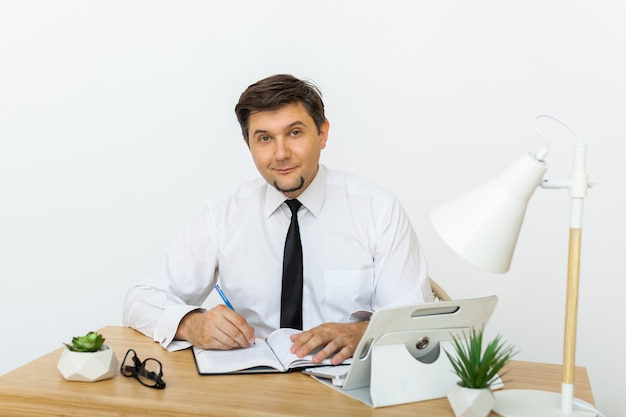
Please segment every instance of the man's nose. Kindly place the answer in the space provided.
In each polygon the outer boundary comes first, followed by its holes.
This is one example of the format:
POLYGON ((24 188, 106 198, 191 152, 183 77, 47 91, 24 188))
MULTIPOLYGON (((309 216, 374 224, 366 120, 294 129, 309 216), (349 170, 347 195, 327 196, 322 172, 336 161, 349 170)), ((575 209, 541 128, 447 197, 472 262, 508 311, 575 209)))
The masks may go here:
POLYGON ((288 141, 284 138, 278 138, 276 141, 275 158, 279 160, 287 159, 290 155, 290 151, 288 141))

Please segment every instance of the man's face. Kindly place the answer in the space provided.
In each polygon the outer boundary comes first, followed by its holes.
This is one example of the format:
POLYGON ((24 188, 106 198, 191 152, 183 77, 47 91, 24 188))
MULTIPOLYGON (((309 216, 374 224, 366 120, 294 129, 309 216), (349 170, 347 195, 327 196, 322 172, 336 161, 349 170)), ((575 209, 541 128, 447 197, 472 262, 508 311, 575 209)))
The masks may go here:
POLYGON ((301 194, 312 181, 317 173, 321 150, 325 148, 328 134, 329 124, 327 120, 323 125, 319 133, 312 118, 300 103, 292 103, 271 111, 264 111, 252 114, 249 120, 249 148, 256 167, 265 180, 283 193, 289 198, 295 198, 301 194))

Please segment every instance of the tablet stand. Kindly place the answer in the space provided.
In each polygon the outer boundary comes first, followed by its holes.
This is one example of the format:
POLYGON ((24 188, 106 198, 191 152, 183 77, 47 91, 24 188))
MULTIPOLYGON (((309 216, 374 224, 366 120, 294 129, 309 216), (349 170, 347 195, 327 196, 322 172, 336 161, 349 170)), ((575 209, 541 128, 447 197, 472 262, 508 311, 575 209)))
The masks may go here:
POLYGON ((452 351, 451 336, 462 337, 473 328, 480 328, 486 325, 497 303, 497 296, 483 298, 432 303, 405 307, 382 309, 373 314, 367 329, 356 350, 351 367, 343 386, 336 389, 373 407, 379 407, 445 397, 458 381, 457 377, 444 350, 452 351))

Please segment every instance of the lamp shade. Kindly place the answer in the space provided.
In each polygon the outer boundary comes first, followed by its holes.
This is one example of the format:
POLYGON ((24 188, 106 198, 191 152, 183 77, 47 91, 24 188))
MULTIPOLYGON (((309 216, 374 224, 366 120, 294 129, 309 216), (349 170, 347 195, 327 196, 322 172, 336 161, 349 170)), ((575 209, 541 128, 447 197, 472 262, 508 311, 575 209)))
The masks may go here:
POLYGON ((525 154, 498 177, 433 210, 431 214, 431 220, 437 232, 448 245, 464 259, 482 269, 496 273, 503 273, 509 270, 510 265, 529 199, 541 181, 548 166, 531 154, 525 154))

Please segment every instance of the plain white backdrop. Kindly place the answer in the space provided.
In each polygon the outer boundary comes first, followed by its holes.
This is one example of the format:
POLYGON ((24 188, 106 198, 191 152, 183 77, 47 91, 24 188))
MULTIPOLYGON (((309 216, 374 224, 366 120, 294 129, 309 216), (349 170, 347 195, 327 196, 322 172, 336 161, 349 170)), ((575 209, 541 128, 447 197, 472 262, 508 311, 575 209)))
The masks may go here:
MULTIPOLYGON (((313 80, 322 87, 332 130, 322 161, 329 166, 358 173, 393 191, 402 200, 427 254, 431 274, 456 299, 496 294, 501 299, 487 331, 517 345, 520 360, 561 363, 570 198, 565 190, 537 190, 529 207, 510 272, 503 275, 484 273, 456 257, 435 234, 428 216, 433 207, 500 172, 523 153, 537 151, 543 144, 530 125, 535 113, 551 113, 569 122, 588 145, 588 170, 595 185, 585 202, 581 270, 577 364, 587 367, 598 407, 611 417, 623 414, 624 343, 622 298, 625 292, 626 130, 626 5, 613 1, 343 1, 296 2, 292 1, 0 1, 0 349, 0 375, 59 347, 74 336, 109 325, 120 325, 123 299, 128 288, 145 274, 185 222, 207 202, 232 192, 239 182, 258 176, 239 132, 233 109, 239 95, 248 84, 273 73, 288 73, 313 80)), ((551 141, 547 179, 569 179, 574 139, 566 130, 547 119, 539 124, 551 141)))

